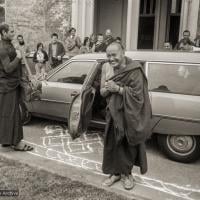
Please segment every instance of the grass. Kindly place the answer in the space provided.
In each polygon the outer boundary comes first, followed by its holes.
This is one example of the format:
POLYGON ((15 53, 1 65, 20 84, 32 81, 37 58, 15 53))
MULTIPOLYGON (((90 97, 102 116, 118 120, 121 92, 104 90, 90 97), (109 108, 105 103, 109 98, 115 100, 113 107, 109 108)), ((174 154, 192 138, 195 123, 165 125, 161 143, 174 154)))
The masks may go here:
POLYGON ((59 176, 43 170, 39 170, 24 164, 14 161, 10 160, 0 157, 0 190, 19 190, 19 197, 0 197, 0 199, 5 200, 13 200, 11 199, 18 200, 91 200, 125 200, 126 198, 93 186, 84 184, 80 182, 76 181, 72 181, 71 179, 64 177, 59 176))

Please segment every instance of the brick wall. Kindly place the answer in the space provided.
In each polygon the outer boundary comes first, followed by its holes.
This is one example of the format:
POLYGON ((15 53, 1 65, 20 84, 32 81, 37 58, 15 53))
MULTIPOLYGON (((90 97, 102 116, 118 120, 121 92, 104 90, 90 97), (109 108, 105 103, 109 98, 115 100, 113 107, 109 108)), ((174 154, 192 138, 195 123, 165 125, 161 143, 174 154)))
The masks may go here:
POLYGON ((65 34, 71 23, 71 0, 6 0, 6 22, 14 25, 16 31, 16 35, 18 34, 22 34, 25 40, 33 51, 36 47, 37 42, 43 42, 46 48, 50 40, 50 35, 54 32, 58 33, 60 39, 63 40, 65 34))

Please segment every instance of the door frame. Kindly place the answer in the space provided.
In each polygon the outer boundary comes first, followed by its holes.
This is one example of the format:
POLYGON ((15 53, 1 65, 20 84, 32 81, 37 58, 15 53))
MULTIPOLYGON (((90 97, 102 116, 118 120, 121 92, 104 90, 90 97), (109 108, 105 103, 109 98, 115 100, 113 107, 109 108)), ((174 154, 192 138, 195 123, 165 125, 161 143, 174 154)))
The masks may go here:
MULTIPOLYGON (((116 35, 114 36, 118 36, 122 38, 123 44, 125 46, 126 46, 126 42, 127 28, 127 22, 128 6, 128 0, 121 0, 122 2, 122 6, 121 11, 122 9, 121 24, 121 34, 116 35)), ((100 14, 100 7, 98 1, 99 0, 95 0, 94 3, 94 24, 93 29, 95 34, 102 33, 99 31, 98 24, 99 26, 100 14)), ((103 32, 102 34, 104 34, 103 32)))

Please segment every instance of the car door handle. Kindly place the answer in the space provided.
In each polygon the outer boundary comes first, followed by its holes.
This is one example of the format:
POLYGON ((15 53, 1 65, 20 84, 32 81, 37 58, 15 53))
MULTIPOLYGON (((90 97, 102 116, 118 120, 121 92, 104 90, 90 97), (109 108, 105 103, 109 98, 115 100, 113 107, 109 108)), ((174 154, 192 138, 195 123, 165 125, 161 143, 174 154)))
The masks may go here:
POLYGON ((77 91, 73 91, 71 94, 72 97, 76 96, 78 93, 77 91))

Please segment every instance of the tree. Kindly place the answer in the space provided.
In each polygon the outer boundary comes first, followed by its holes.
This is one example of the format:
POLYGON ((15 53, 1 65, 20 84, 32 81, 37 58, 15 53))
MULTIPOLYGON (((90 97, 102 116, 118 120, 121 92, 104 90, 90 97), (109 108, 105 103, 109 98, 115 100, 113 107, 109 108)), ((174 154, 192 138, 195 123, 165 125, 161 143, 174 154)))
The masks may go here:
POLYGON ((57 2, 58 4, 59 0, 36 0, 34 5, 33 6, 33 12, 39 15, 43 18, 44 24, 44 31, 47 32, 48 32, 48 20, 50 17, 50 11, 56 4, 57 2))

